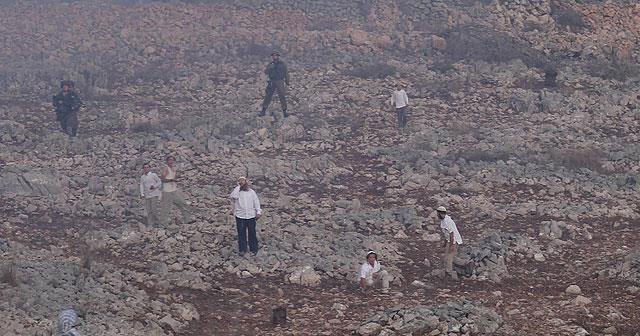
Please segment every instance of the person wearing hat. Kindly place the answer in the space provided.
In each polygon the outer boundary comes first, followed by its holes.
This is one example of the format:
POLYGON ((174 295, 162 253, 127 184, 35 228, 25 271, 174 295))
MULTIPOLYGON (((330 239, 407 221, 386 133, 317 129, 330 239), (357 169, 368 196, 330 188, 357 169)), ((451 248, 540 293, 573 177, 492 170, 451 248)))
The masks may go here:
POLYGON ((63 80, 60 85, 61 91, 53 97, 53 105, 55 109, 57 119, 60 123, 63 132, 70 137, 75 137, 77 133, 78 123, 78 113, 82 103, 79 97, 75 91, 75 85, 73 81, 67 80, 63 80))
POLYGON ((439 206, 437 209, 437 215, 440 220, 440 225, 443 241, 444 254, 443 258, 444 262, 445 274, 449 274, 454 280, 457 280, 457 273, 453 271, 453 260, 457 253, 458 245, 462 244, 461 236, 454 221, 447 214, 447 209, 443 206, 439 206))
POLYGON ((262 212, 259 199, 255 191, 250 188, 248 179, 245 177, 238 177, 238 184, 233 190, 230 195, 232 202, 232 214, 235 216, 238 235, 239 254, 244 255, 247 251, 247 244, 250 252, 255 255, 258 250, 258 242, 256 232, 257 219, 261 218, 262 212))
POLYGON ((403 83, 397 83, 396 89, 392 94, 391 100, 391 104, 395 107, 397 115, 398 121, 398 126, 402 133, 404 131, 407 124, 408 97, 405 90, 403 88, 403 83))
POLYGON ((287 112, 286 89, 285 85, 289 87, 290 81, 288 70, 286 64, 281 60, 278 52, 274 52, 271 54, 272 60, 267 67, 265 73, 268 77, 268 82, 265 91, 265 96, 262 105, 262 109, 259 115, 265 117, 266 111, 270 104, 274 93, 277 92, 281 105, 284 117, 288 116, 287 112))
POLYGON ((381 269, 381 265, 377 259, 377 254, 373 251, 369 251, 366 255, 366 261, 362 265, 360 271, 360 285, 363 292, 367 292, 366 291, 367 286, 374 286, 377 282, 381 283, 381 289, 382 293, 388 293, 389 289, 389 282, 390 280, 388 272, 385 270, 381 269))

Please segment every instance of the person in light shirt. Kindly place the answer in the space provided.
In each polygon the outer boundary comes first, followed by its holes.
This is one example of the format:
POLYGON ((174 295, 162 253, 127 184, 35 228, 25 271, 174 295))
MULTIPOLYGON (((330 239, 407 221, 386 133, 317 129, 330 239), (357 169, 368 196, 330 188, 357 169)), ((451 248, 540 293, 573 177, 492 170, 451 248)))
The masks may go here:
POLYGON ((386 294, 389 290, 389 284, 390 278, 388 272, 385 270, 381 269, 381 266, 377 259, 377 254, 373 251, 369 251, 366 256, 366 262, 362 264, 360 272, 360 285, 363 293, 366 293, 366 289, 379 283, 381 284, 381 292, 386 294))
POLYGON ((261 218, 262 212, 259 199, 255 191, 250 188, 248 179, 245 176, 238 178, 238 184, 233 190, 230 195, 232 202, 232 213, 235 217, 238 237, 239 254, 244 255, 247 251, 247 246, 251 253, 256 254, 258 250, 258 242, 256 232, 257 219, 261 218))
POLYGON ((440 225, 443 242, 444 253, 443 260, 444 260, 445 276, 449 274, 453 280, 458 280, 457 274, 453 269, 453 260, 457 253, 458 245, 462 244, 462 239, 455 223, 447 213, 447 209, 443 206, 437 207, 437 215, 440 220, 440 225))
POLYGON ((175 157, 169 154, 166 158, 166 166, 161 170, 162 192, 162 201, 161 205, 162 221, 165 226, 169 223, 171 208, 175 207, 179 209, 182 215, 184 223, 190 223, 196 220, 191 213, 191 209, 181 192, 178 189, 176 181, 178 180, 177 171, 175 164, 175 157))
POLYGON ((143 167, 143 174, 140 181, 140 196, 145 200, 145 210, 147 214, 147 225, 152 226, 159 224, 158 209, 162 194, 161 187, 161 180, 155 173, 150 171, 150 165, 146 163, 143 167))
POLYGON ((395 107, 397 114, 398 122, 398 126, 403 132, 407 124, 408 97, 404 89, 402 84, 398 83, 396 89, 392 94, 391 100, 391 104, 395 107))

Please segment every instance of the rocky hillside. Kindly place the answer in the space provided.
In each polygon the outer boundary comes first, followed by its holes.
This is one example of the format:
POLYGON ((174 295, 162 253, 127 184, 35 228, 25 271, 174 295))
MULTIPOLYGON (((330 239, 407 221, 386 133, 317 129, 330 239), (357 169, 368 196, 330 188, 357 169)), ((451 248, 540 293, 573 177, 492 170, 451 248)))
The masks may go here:
POLYGON ((80 315, 79 331, 84 335, 612 335, 638 335, 640 291, 639 127, 639 61, 640 6, 632 1, 564 0, 409 0, 339 1, 330 0, 166 1, 138 0, 82 1, 3 1, 0 16, 0 247, 0 330, 2 335, 49 335, 59 310, 73 306, 80 315), (143 163, 150 162, 157 172, 166 154, 175 154, 182 177, 179 184, 196 216, 194 223, 172 222, 167 228, 146 227, 138 185, 143 163), (256 256, 239 257, 228 195, 238 176, 249 175, 266 212, 257 225, 261 249, 256 256), (279 51, 291 70, 290 117, 283 119, 276 99, 267 117, 257 117, 266 81, 263 71, 273 50, 279 51), (71 140, 60 132, 50 101, 61 79, 74 79, 85 104, 80 114, 79 137, 71 140), (445 204, 465 240, 455 263, 460 281, 444 281, 435 207, 445 204), (356 286, 357 271, 367 249, 375 249, 393 277, 391 295, 361 294, 356 286), (408 131, 399 133, 389 99, 394 86, 405 84, 410 104, 408 131), (272 326, 270 313, 275 306, 287 307, 288 324, 272 326))

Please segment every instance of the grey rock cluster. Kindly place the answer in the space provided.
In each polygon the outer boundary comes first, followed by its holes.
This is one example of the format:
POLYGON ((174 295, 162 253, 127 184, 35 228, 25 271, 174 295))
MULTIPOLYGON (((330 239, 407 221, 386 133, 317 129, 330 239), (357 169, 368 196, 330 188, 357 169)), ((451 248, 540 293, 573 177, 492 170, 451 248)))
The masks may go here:
POLYGON ((493 310, 467 300, 462 300, 439 305, 419 306, 409 308, 403 307, 392 308, 375 314, 362 323, 355 331, 356 335, 366 336, 399 335, 415 334, 426 335, 489 335, 499 330, 503 323, 502 317, 493 310))
POLYGON ((461 276, 479 280, 490 280, 496 282, 501 282, 502 278, 510 276, 505 262, 510 259, 518 259, 520 267, 526 267, 526 259, 533 259, 540 261, 544 261, 544 256, 541 251, 541 247, 534 241, 528 237, 516 234, 498 231, 490 231, 476 244, 463 247, 454 261, 454 270, 461 276))
POLYGON ((96 264, 89 268, 77 258, 67 258, 59 254, 63 251, 31 251, 16 247, 0 253, 0 272, 3 276, 0 282, 0 291, 3 299, 0 305, 4 318, 0 320, 0 330, 11 335, 47 335, 46 330, 53 330, 58 312, 68 308, 73 308, 80 313, 81 321, 77 328, 83 335, 118 335, 135 330, 134 335, 167 335, 163 328, 168 320, 175 321, 169 325, 175 334, 188 323, 199 318, 198 312, 192 304, 180 301, 168 296, 164 299, 153 298, 139 288, 149 281, 149 276, 135 271, 124 270, 107 264, 96 264), (9 271, 13 272, 9 282, 7 276, 9 271))
POLYGON ((616 278, 625 280, 635 284, 640 284, 640 251, 635 251, 637 252, 632 252, 625 256, 623 260, 619 261, 616 266, 610 268, 605 271, 609 276, 616 278))

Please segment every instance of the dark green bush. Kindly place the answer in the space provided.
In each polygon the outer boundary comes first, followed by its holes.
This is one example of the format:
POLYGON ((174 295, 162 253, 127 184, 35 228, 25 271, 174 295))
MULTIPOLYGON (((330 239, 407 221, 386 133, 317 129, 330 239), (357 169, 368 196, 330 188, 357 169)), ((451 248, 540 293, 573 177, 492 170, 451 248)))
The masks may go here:
POLYGON ((347 71, 347 75, 348 75, 364 79, 382 79, 390 76, 394 76, 397 72, 397 70, 394 66, 384 63, 371 63, 373 64, 358 65, 347 71))
POLYGON ((586 23, 582 14, 574 9, 569 7, 560 7, 555 1, 551 3, 551 13, 557 25, 563 28, 568 26, 573 31, 581 31, 589 26, 586 23))

